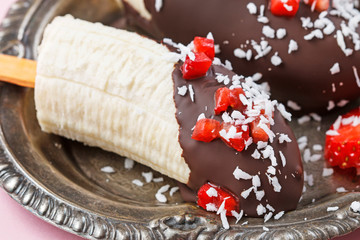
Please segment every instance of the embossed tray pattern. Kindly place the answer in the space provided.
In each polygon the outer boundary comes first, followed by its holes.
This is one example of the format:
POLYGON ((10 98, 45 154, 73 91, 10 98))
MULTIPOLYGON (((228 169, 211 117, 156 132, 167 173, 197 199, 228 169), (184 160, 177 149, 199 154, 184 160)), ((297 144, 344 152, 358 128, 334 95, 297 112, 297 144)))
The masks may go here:
MULTIPOLYGON (((352 212, 349 207, 352 201, 360 200, 359 187, 357 178, 338 170, 330 177, 325 179, 321 177, 324 160, 304 165, 306 172, 314 175, 315 185, 307 187, 297 210, 287 213, 279 221, 271 220, 264 224, 263 219, 245 218, 238 224, 231 220, 231 228, 227 230, 223 229, 218 216, 208 213, 189 203, 184 203, 178 192, 164 205, 155 200, 154 194, 164 183, 176 187, 176 182, 166 177, 163 183, 149 183, 140 188, 131 183, 134 178, 141 178, 141 173, 151 170, 138 164, 131 170, 124 169, 124 159, 116 155, 53 135, 41 132, 36 120, 33 96, 33 90, 0 83, 0 184, 16 201, 34 214, 57 227, 89 239, 275 239, 326 239, 347 233, 360 226, 360 214, 352 212), (111 174, 100 171, 103 166, 111 166, 117 171, 111 174), (326 212, 327 206, 338 206, 339 210, 335 212, 326 212), (341 186, 347 189, 348 193, 336 193, 335 189, 341 186), (270 231, 264 231, 263 226, 267 227, 270 231), (248 220, 246 225, 240 224, 248 220)), ((106 24, 120 24, 122 15, 120 3, 114 0, 20 0, 14 4, 0 27, 0 52, 35 59, 37 47, 40 41, 44 27, 54 16, 69 13, 77 17, 93 21, 100 21, 106 24)), ((293 122, 293 127, 297 136, 307 135, 313 144, 323 142, 323 133, 336 116, 336 114, 325 117, 321 123, 311 122, 300 126, 293 122)), ((161 176, 158 172, 155 177, 161 176)))

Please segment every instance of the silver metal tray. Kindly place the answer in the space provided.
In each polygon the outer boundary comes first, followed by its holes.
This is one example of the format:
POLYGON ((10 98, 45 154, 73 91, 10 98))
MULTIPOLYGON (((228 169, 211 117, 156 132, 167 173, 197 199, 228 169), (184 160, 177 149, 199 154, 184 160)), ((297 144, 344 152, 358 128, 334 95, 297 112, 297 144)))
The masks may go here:
MULTIPOLYGON (((163 204, 157 202, 154 196, 159 187, 165 184, 176 185, 175 181, 168 178, 162 183, 149 183, 140 188, 131 183, 134 178, 141 178, 141 172, 150 170, 138 163, 133 170, 125 170, 123 157, 94 148, 87 147, 82 144, 41 132, 36 119, 33 98, 33 90, 2 83, 0 87, 0 185, 18 202, 34 214, 62 229, 90 239, 276 239, 327 239, 350 232, 360 226, 360 214, 352 212, 349 207, 354 200, 360 200, 358 179, 353 173, 336 169, 333 176, 322 178, 323 160, 304 164, 306 173, 314 175, 314 186, 306 185, 306 190, 296 210, 285 214, 279 221, 271 220, 264 224, 263 219, 245 218, 238 225, 231 220, 231 229, 224 230, 218 216, 203 211, 194 204, 184 203, 178 193, 169 199, 169 203, 163 204), (112 174, 103 173, 100 169, 105 166, 111 166, 117 171, 112 174), (327 211, 328 206, 338 206, 339 210, 332 212, 327 211), (349 192, 343 193, 336 193, 337 187, 343 187, 349 192), (267 227, 270 231, 264 231, 263 226, 267 227), (246 225, 241 224, 248 221, 246 225)), ((120 4, 114 0, 20 0, 12 6, 0 29, 0 52, 34 59, 45 25, 55 16, 70 13, 77 17, 93 21, 101 21, 107 24, 118 24, 123 22, 120 4)), ((324 132, 339 113, 326 116, 321 123, 313 121, 300 126, 294 120, 293 127, 297 136, 308 135, 311 144, 322 144, 324 140, 324 132)))

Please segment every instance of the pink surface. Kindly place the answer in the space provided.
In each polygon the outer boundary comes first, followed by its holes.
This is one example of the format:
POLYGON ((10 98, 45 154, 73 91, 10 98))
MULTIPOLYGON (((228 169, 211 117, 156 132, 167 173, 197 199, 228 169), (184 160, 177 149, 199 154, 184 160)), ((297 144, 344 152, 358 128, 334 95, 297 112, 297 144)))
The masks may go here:
MULTIPOLYGON (((7 195, 3 189, 0 189, 0 221, 1 239, 12 240, 18 240, 22 239, 31 240, 40 240, 44 239, 59 240, 82 240, 84 239, 64 231, 42 220, 25 209, 7 195)), ((0 0, 0 23, 5 15, 9 6, 16 0, 0 0)), ((352 233, 344 236, 335 238, 334 240, 347 240, 360 239, 360 228, 352 233)))

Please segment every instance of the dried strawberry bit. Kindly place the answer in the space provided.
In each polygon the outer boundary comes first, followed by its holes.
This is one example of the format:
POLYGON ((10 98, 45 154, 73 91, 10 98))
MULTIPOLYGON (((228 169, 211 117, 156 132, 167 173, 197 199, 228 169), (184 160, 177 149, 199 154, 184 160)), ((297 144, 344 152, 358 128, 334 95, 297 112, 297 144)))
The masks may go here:
POLYGON ((215 94, 215 106, 214 111, 216 115, 218 115, 225 111, 230 107, 235 110, 240 110, 240 111, 244 109, 244 105, 242 103, 240 99, 240 95, 242 94, 244 95, 245 94, 242 88, 235 88, 231 90, 226 87, 224 87, 218 89, 215 94))
POLYGON ((244 106, 240 99, 240 95, 244 95, 245 97, 245 93, 242 88, 235 88, 231 90, 230 91, 230 106, 235 110, 240 110, 240 111, 244 110, 244 106))
POLYGON ((203 119, 198 120, 196 124, 192 135, 192 139, 199 141, 208 142, 210 142, 219 137, 220 126, 220 122, 216 120, 212 119, 203 118, 203 119))
POLYGON ((239 211, 239 201, 237 197, 229 191, 225 189, 215 185, 209 183, 205 183, 199 190, 197 196, 198 197, 197 204, 201 207, 207 210, 208 210, 212 209, 208 206, 210 205, 214 206, 216 211, 217 211, 223 202, 225 201, 224 209, 226 210, 226 215, 228 216, 232 216, 231 210, 232 211, 240 212, 239 211))
POLYGON ((215 106, 214 111, 216 115, 218 115, 227 110, 227 109, 230 105, 230 91, 228 88, 224 87, 217 89, 217 90, 215 94, 215 106))
POLYGON ((227 123, 223 122, 221 125, 221 129, 219 133, 220 134, 220 138, 229 146, 240 152, 244 150, 246 143, 250 136, 249 135, 249 129, 248 125, 236 125, 231 123, 227 123))
POLYGON ((182 67, 181 66, 181 70, 183 74, 183 78, 188 80, 198 78, 206 75, 206 74, 212 63, 212 61, 205 53, 202 52, 198 53, 194 53, 196 59, 192 60, 187 56, 185 61, 182 67))
POLYGON ((206 38, 200 37, 195 37, 193 42, 194 44, 194 51, 199 53, 202 52, 206 54, 211 60, 214 60, 215 54, 215 50, 214 41, 215 40, 206 38))
MULTIPOLYGON (((257 119, 253 121, 249 124, 250 128, 250 133, 252 138, 255 143, 260 142, 258 141, 266 142, 269 140, 269 136, 268 135, 265 131, 260 125, 259 127, 260 122, 260 118, 257 118, 257 119)), ((270 130, 270 123, 264 123, 265 124, 270 130)))
POLYGON ((291 17, 295 16, 298 10, 300 2, 300 0, 271 0, 270 5, 270 9, 272 13, 273 14, 277 16, 282 16, 291 17))
POLYGON ((304 2, 309 5, 311 6, 311 8, 319 12, 325 11, 329 8, 330 4, 330 1, 328 0, 305 0, 304 2))
POLYGON ((327 133, 325 141, 325 145, 324 156, 325 158, 331 166, 338 166, 344 169, 353 167, 357 168, 359 175, 360 163, 360 107, 355 109, 347 114, 343 115, 340 120, 349 119, 354 118, 353 122, 345 124, 341 121, 342 123, 336 122, 332 125, 327 133))

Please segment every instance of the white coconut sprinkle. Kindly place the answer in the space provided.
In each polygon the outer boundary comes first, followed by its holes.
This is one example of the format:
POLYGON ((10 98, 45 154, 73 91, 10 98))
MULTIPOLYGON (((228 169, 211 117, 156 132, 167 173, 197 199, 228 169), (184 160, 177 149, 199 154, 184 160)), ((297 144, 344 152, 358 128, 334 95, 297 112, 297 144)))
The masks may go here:
POLYGON ((284 134, 282 133, 280 134, 278 140, 279 138, 279 143, 281 144, 285 142, 289 142, 288 143, 292 142, 292 141, 287 134, 284 134))
POLYGON ((160 190, 156 191, 159 193, 164 193, 168 191, 170 187, 170 186, 171 185, 167 184, 165 185, 158 189, 160 190))
POLYGON ((222 222, 222 226, 226 229, 230 229, 228 228, 230 227, 226 216, 226 210, 225 210, 220 213, 220 217, 222 222))
POLYGON ((336 105, 335 105, 334 101, 330 100, 328 103, 327 110, 329 111, 335 108, 336 105))
POLYGON ((131 159, 127 158, 125 158, 124 163, 124 168, 128 170, 132 169, 134 167, 135 163, 135 161, 131 159))
POLYGON ((179 187, 175 186, 177 187, 172 187, 170 190, 169 195, 172 196, 179 190, 179 187))
POLYGON ((178 94, 181 96, 185 96, 187 92, 187 86, 183 85, 185 86, 182 86, 177 88, 178 90, 178 94))
POLYGON ((311 154, 310 149, 306 148, 304 151, 303 155, 303 159, 305 162, 309 162, 311 159, 311 154))
POLYGON ((152 181, 156 183, 163 182, 164 180, 164 178, 163 177, 159 177, 157 178, 153 178, 153 180, 152 181))
POLYGON ((162 203, 166 203, 167 201, 167 200, 166 196, 161 193, 157 192, 155 195, 155 197, 157 200, 158 201, 162 203))
POLYGON ((216 189, 212 187, 210 187, 206 192, 209 197, 217 197, 218 195, 218 193, 216 189))
POLYGON ((144 185, 143 182, 138 179, 135 179, 131 182, 134 184, 140 187, 142 187, 144 185))
POLYGON ((322 145, 318 144, 314 144, 313 146, 313 150, 316 151, 322 151, 323 149, 322 145))
POLYGON ((257 200, 259 201, 263 200, 262 199, 265 195, 265 191, 263 190, 258 191, 254 190, 256 197, 257 200))
POLYGON ((301 110, 301 107, 295 102, 291 100, 288 100, 287 102, 287 106, 292 109, 292 110, 297 111, 301 110))
POLYGON ((335 136, 340 135, 336 130, 328 130, 326 133, 326 135, 331 136, 335 136))
POLYGON ((290 53, 297 51, 299 47, 298 46, 297 42, 295 40, 291 39, 289 43, 288 50, 288 54, 292 54, 290 53))
POLYGON ((265 223, 269 220, 270 220, 273 215, 273 214, 274 213, 270 212, 266 214, 265 213, 264 219, 264 223, 265 223))
POLYGON ((233 173, 233 174, 235 178, 235 179, 239 180, 241 179, 245 180, 249 180, 253 178, 254 177, 249 174, 245 172, 240 169, 238 168, 240 167, 236 167, 236 168, 233 173))
POLYGON ((336 62, 330 69, 331 74, 334 75, 340 72, 340 66, 338 62, 336 62))
POLYGON ((270 229, 266 227, 264 226, 263 225, 263 230, 266 232, 270 231, 268 230, 270 229))
POLYGON ((336 106, 341 107, 342 107, 346 106, 349 102, 349 100, 340 100, 336 105, 336 106))
POLYGON ((251 156, 255 159, 260 159, 261 155, 257 149, 256 148, 251 156))
POLYGON ((260 216, 264 214, 265 212, 266 214, 266 208, 261 204, 259 204, 256 209, 258 215, 260 216))
POLYGON ((309 114, 312 119, 318 122, 321 122, 322 118, 321 116, 316 113, 311 113, 309 114))
POLYGON ((358 201, 353 201, 350 206, 350 209, 354 212, 360 212, 360 202, 358 201))
POLYGON ((102 172, 112 174, 110 173, 115 173, 116 172, 113 167, 109 166, 104 166, 106 167, 102 167, 101 170, 102 172))
POLYGON ((231 212, 232 216, 234 216, 236 219, 235 225, 236 224, 240 221, 242 217, 244 212, 243 211, 242 209, 238 214, 236 211, 232 210, 231 212))
POLYGON ((253 2, 249 2, 247 5, 247 9, 248 9, 250 14, 255 15, 257 12, 257 7, 253 2))
POLYGON ((242 193, 240 194, 244 199, 248 199, 247 198, 250 194, 255 188, 254 187, 250 187, 249 189, 242 191, 242 193))
POLYGON ((152 181, 153 177, 153 172, 142 172, 142 176, 143 176, 146 182, 146 183, 150 183, 152 181))
POLYGON ((235 48, 237 49, 234 49, 234 56, 238 58, 242 59, 246 58, 247 54, 245 51, 239 48, 235 48))
POLYGON ((327 212, 336 211, 340 208, 337 206, 333 206, 335 207, 327 207, 327 212))
POLYGON ((286 36, 287 32, 286 34, 286 29, 284 28, 279 28, 278 30, 277 28, 276 35, 277 39, 282 39, 286 36))
POLYGON ((266 26, 263 26, 262 31, 263 35, 264 35, 269 38, 275 38, 275 30, 269 26, 268 25, 264 25, 266 26))
POLYGON ((282 59, 278 56, 278 52, 276 52, 271 58, 271 62, 274 66, 278 66, 282 63, 282 59))
POLYGON ((344 193, 349 191, 344 188, 344 187, 340 187, 336 189, 336 192, 340 193, 344 193))
POLYGON ((190 98, 193 103, 194 101, 194 92, 193 88, 191 84, 189 84, 188 88, 189 90, 190 98))
POLYGON ((358 87, 360 88, 360 80, 357 69, 355 66, 352 66, 354 74, 356 81, 358 87))
POLYGON ((277 220, 281 218, 284 214, 286 212, 282 211, 278 213, 274 216, 275 221, 276 220, 277 220))
POLYGON ((207 204, 206 205, 206 210, 212 212, 217 212, 218 209, 217 208, 215 204, 213 203, 209 203, 207 204))
POLYGON ((303 116, 299 118, 298 118, 297 122, 301 125, 310 121, 311 120, 310 116, 306 115, 303 116))
POLYGON ((163 6, 163 0, 155 0, 155 8, 157 12, 161 12, 160 11, 163 6))
POLYGON ((285 167, 286 165, 286 159, 284 155, 280 150, 279 152, 282 163, 282 166, 285 167))

